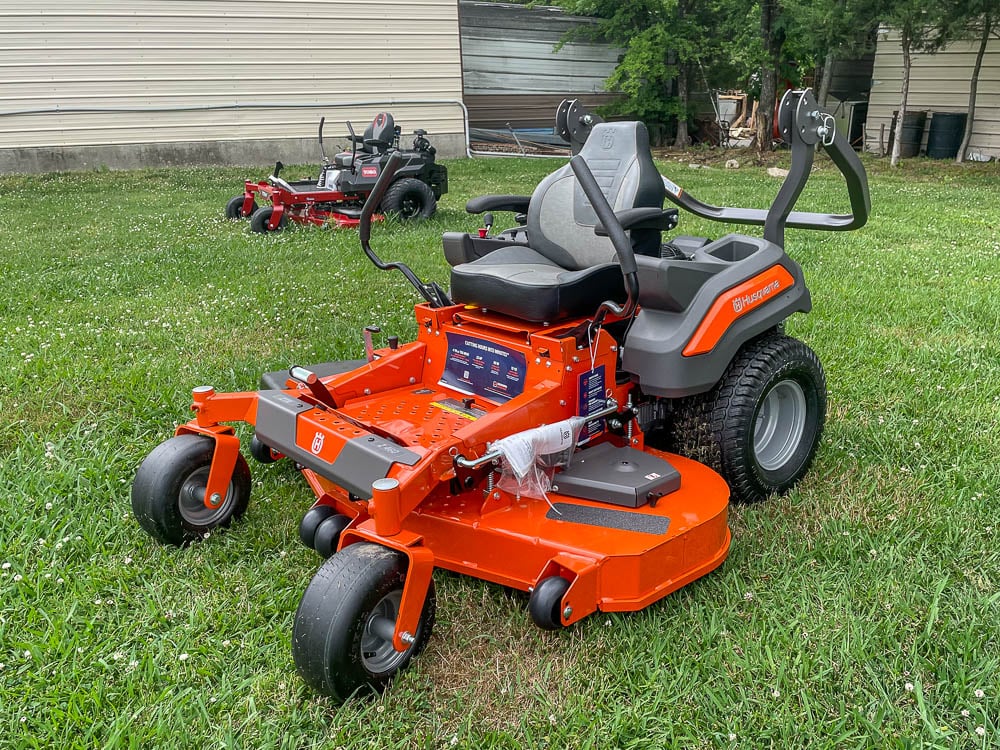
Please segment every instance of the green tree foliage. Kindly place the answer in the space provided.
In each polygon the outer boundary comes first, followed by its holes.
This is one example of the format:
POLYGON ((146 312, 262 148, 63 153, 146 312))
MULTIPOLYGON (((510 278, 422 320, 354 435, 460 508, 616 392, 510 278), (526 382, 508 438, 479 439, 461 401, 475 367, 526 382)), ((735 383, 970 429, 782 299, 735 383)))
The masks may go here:
POLYGON ((594 27, 578 27, 574 35, 602 38, 623 48, 624 55, 608 82, 608 88, 622 93, 625 99, 612 109, 643 120, 655 130, 676 129, 679 141, 687 141, 687 123, 690 107, 688 96, 694 81, 704 77, 703 71, 716 68, 726 35, 721 33, 719 19, 729 19, 723 8, 726 0, 632 0, 626 3, 615 0, 554 0, 554 4, 573 14, 594 17, 598 22, 594 27))

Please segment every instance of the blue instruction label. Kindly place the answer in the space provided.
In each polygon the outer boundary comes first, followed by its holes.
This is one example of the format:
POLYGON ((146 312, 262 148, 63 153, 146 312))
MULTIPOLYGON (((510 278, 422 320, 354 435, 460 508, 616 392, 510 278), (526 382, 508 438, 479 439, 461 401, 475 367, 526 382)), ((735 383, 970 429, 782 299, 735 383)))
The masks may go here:
POLYGON ((468 394, 475 395, 497 402, 504 402, 523 393, 527 369, 525 355, 502 345, 489 341, 448 332, 448 356, 440 384, 468 394))
MULTIPOLYGON (((579 376, 578 403, 578 415, 586 417, 598 412, 606 407, 605 388, 605 366, 602 365, 579 376)), ((604 425, 604 419, 596 419, 586 424, 580 436, 581 441, 589 440, 603 431, 604 425)))

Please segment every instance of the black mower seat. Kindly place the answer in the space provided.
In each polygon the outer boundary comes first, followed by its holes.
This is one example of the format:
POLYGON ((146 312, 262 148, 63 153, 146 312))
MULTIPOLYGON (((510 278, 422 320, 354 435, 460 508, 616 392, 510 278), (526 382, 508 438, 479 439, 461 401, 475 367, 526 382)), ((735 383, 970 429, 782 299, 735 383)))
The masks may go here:
POLYGON ((351 168, 354 162, 354 155, 348 152, 342 152, 344 153, 339 153, 334 156, 334 165, 338 168, 343 169, 347 169, 351 168))
POLYGON ((452 271, 452 294, 455 299, 467 303, 472 298, 478 306, 535 322, 552 321, 565 317, 584 316, 594 312, 599 301, 609 298, 622 299, 625 295, 622 273, 618 263, 606 263, 575 271, 564 268, 529 247, 509 246, 494 251, 475 261, 457 266, 452 271))
MULTIPOLYGON (((597 218, 568 164, 543 180, 533 193, 528 207, 526 229, 529 246, 514 245, 497 249, 476 260, 451 268, 451 299, 531 322, 551 322, 565 318, 593 314, 604 299, 625 300, 624 282, 610 239, 593 234, 597 218)), ((665 193, 663 183, 650 154, 646 127, 637 121, 595 125, 581 153, 614 210, 642 207, 662 207, 665 193)), ((633 230, 630 235, 634 248, 638 242, 660 247, 660 232, 633 230)))

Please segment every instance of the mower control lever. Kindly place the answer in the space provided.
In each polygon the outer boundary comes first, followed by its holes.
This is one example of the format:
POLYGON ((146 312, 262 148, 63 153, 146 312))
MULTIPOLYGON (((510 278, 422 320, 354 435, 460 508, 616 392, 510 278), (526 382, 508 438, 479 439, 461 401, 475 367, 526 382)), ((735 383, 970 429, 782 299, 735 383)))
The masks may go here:
POLYGON ((362 208, 359 225, 359 238, 363 251, 375 266, 381 270, 399 270, 410 283, 432 307, 443 307, 453 304, 446 292, 435 283, 425 284, 405 263, 399 262, 384 263, 370 246, 372 217, 399 168, 403 158, 399 151, 395 151, 390 156, 362 208))
POLYGON ((323 140, 323 129, 325 120, 325 116, 320 118, 318 132, 318 140, 323 162, 327 166, 330 162, 325 152, 323 140))
POLYGON ((570 165, 579 183, 602 225, 606 230, 618 257, 625 283, 627 298, 625 305, 621 306, 612 300, 602 302, 594 318, 593 328, 599 327, 609 312, 619 318, 629 318, 636 309, 638 297, 638 284, 636 258, 629 239, 583 157, 578 155, 571 157, 570 165))

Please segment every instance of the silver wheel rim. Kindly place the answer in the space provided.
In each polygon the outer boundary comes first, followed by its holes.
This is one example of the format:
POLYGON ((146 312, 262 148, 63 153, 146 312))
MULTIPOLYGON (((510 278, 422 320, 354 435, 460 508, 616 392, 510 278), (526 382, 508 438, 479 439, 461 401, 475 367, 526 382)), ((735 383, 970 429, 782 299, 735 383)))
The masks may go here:
POLYGON ((783 467, 797 451, 805 431, 807 408, 805 393, 800 385, 792 380, 782 380, 775 384, 767 394, 759 410, 753 433, 754 453, 758 464, 766 471, 774 471, 783 467))
POLYGON ((400 608, 402 591, 396 590, 389 593, 378 602, 369 613, 362 636, 360 646, 362 663, 368 672, 372 674, 386 673, 398 668, 408 655, 409 649, 401 652, 396 650, 392 641, 400 608))
POLYGON ((205 506, 204 497, 210 468, 206 466, 196 470, 187 477, 180 488, 178 506, 181 517, 187 523, 196 527, 213 527, 227 518, 234 500, 235 495, 232 481, 227 489, 226 496, 220 506, 214 510, 205 506))

